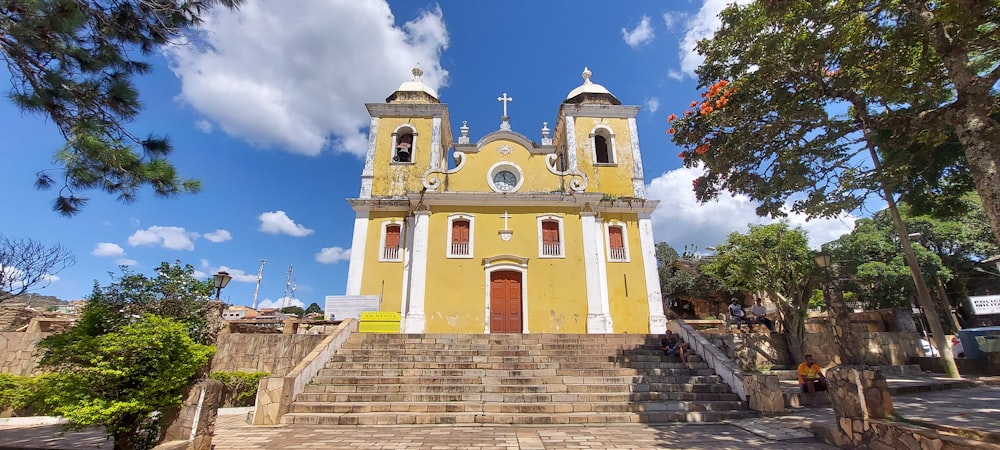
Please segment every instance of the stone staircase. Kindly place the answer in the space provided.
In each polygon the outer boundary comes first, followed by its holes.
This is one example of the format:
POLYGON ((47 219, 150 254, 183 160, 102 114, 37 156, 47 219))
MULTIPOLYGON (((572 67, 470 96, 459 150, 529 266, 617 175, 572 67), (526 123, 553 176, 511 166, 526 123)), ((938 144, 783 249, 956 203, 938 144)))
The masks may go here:
POLYGON ((328 425, 465 424, 561 424, 663 422, 712 422, 755 415, 697 355, 689 355, 690 369, 683 368, 679 358, 660 355, 657 336, 643 335, 494 334, 490 335, 426 334, 384 334, 356 333, 294 400, 289 413, 282 417, 282 423, 328 425))

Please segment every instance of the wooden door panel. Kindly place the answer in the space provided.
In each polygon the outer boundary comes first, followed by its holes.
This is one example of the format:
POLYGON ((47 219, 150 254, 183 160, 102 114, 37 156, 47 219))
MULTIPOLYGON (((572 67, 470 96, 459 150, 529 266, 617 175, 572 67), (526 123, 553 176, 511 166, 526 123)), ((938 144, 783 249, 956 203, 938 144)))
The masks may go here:
POLYGON ((522 333, 521 288, 521 273, 512 271, 498 271, 491 273, 490 294, 491 303, 490 308, 490 333, 522 333))

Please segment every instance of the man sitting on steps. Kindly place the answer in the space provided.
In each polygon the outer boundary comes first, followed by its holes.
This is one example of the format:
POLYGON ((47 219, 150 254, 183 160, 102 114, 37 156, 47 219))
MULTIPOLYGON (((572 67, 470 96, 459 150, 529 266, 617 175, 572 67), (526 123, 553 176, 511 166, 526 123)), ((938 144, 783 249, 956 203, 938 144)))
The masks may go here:
POLYGON ((802 393, 805 393, 808 402, 802 406, 817 406, 816 393, 820 391, 826 391, 828 388, 828 384, 820 366, 814 363, 813 355, 808 354, 804 356, 805 361, 799 365, 797 370, 802 393))
POLYGON ((690 348, 690 344, 680 342, 673 334, 671 330, 666 330, 665 334, 660 342, 661 348, 666 356, 678 356, 681 358, 682 364, 685 369, 689 368, 686 359, 686 351, 690 348))

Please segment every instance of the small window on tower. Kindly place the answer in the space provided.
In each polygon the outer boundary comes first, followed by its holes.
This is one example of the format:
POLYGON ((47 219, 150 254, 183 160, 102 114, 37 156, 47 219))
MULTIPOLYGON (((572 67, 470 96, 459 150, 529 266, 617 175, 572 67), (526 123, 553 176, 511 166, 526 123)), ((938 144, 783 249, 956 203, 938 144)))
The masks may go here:
POLYGON ((395 151, 394 163, 395 162, 407 163, 412 162, 412 154, 414 137, 412 133, 407 133, 398 136, 395 151))
POLYGON ((593 160, 595 164, 608 165, 612 165, 616 164, 616 160, 614 140, 614 136, 610 130, 604 126, 597 126, 591 134, 593 151, 593 160))
POLYGON ((597 163, 611 163, 606 137, 599 134, 594 136, 594 140, 597 163))

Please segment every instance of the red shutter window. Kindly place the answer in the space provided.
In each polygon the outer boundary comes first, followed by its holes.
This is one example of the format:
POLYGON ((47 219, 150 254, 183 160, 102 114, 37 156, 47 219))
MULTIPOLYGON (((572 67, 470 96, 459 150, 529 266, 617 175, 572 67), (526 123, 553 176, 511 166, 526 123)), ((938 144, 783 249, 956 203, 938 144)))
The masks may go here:
POLYGON ((400 232, 401 228, 400 225, 388 225, 386 228, 383 255, 383 259, 390 260, 399 260, 400 238, 400 232))
POLYGON ((452 222, 452 232, 451 253, 454 255, 469 255, 470 250, 469 246, 470 240, 470 222, 467 220, 456 220, 452 222))
POLYGON ((542 255, 547 256, 561 256, 559 229, 559 223, 555 221, 542 221, 542 255))
POLYGON ((613 226, 608 228, 609 248, 610 250, 609 259, 613 261, 622 261, 626 260, 625 250, 622 227, 618 226, 613 226))

